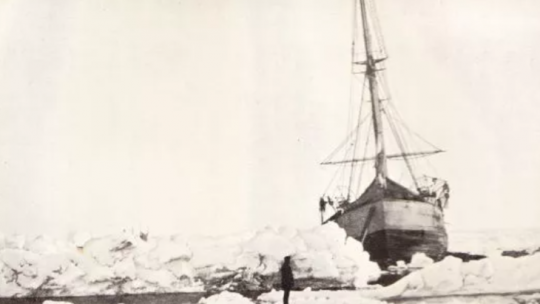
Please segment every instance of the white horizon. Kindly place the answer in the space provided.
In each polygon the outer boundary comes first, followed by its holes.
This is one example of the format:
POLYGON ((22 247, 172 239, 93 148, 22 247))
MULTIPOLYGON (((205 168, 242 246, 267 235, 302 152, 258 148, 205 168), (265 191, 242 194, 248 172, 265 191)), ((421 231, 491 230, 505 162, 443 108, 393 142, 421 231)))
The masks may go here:
MULTIPOLYGON (((257 229, 270 225, 308 228, 319 224, 318 199, 329 180, 329 174, 318 165, 345 135, 349 101, 351 1, 278 0, 264 3, 245 0, 85 1, 7 1, 0 10, 0 232, 7 234, 33 234, 62 235, 76 231, 114 233, 128 227, 142 227, 158 234, 222 234, 257 229)), ((431 159, 440 176, 448 180, 451 188, 450 208, 447 212, 448 229, 486 229, 538 227, 540 195, 535 186, 540 182, 539 101, 540 41, 533 39, 540 35, 540 6, 532 0, 415 0, 411 1, 381 0, 376 2, 388 52, 388 77, 393 100, 410 127, 449 153, 431 159)))

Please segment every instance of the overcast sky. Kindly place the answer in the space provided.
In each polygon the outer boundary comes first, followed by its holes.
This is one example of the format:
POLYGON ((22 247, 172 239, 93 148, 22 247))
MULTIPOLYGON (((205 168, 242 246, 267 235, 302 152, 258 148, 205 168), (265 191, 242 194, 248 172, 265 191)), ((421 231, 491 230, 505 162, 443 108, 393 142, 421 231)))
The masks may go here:
MULTIPOLYGON (((352 0, 92 0, 7 0, 0 3, 0 230, 4 233, 48 233, 57 235, 79 230, 101 233, 142 227, 156 233, 193 233, 220 234, 274 224, 307 227, 319 224, 317 199, 328 183, 329 174, 318 165, 345 137, 349 95, 349 76, 352 0)), ((534 0, 378 0, 378 9, 389 55, 388 76, 394 102, 410 127, 449 153, 430 159, 438 174, 449 181, 453 192, 447 218, 451 229, 539 226, 540 214, 540 85, 540 5, 534 0)))

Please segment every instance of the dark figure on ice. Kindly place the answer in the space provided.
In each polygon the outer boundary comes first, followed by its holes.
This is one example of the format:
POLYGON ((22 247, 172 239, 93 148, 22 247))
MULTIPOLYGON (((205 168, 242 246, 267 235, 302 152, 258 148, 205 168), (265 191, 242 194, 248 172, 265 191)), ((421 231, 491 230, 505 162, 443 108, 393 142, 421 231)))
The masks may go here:
POLYGON ((288 257, 285 257, 284 262, 281 268, 281 284, 284 291, 283 304, 288 304, 289 295, 291 290, 294 286, 294 279, 291 266, 290 265, 290 256, 286 256, 288 257))

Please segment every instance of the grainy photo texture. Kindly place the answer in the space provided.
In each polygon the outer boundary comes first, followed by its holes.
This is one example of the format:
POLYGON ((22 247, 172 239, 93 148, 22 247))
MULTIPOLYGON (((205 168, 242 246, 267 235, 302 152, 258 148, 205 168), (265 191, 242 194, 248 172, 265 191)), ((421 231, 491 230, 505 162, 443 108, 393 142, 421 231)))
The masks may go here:
POLYGON ((0 0, 0 304, 281 304, 366 303, 371 304, 540 303, 540 143, 540 39, 540 2, 534 0, 156 0, 0 0))

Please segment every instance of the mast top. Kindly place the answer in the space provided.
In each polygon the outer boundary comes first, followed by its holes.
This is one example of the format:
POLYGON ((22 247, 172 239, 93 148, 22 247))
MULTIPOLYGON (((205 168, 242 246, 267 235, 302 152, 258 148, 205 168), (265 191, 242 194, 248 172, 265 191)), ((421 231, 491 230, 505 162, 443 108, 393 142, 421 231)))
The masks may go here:
MULTIPOLYGON (((337 189, 336 197, 341 198, 346 202, 358 201, 363 194, 357 197, 363 184, 362 178, 365 162, 374 161, 375 177, 370 186, 363 191, 376 191, 384 195, 391 193, 395 183, 388 175, 388 162, 393 159, 403 160, 414 184, 409 190, 417 195, 422 193, 422 186, 413 169, 414 159, 420 158, 444 152, 408 128, 401 119, 392 102, 386 86, 384 75, 385 67, 384 63, 387 57, 376 14, 375 3, 368 0, 354 0, 354 34, 352 44, 352 75, 355 79, 357 74, 364 74, 357 122, 345 140, 320 165, 339 165, 340 167, 330 182, 332 184, 340 171, 345 174, 349 174, 348 183, 337 189), (401 125, 408 134, 420 139, 431 147, 424 149, 408 149, 420 147, 410 147, 399 125, 401 125), (360 128, 367 119, 369 123, 367 127, 368 133, 362 132, 365 142, 363 155, 358 155, 358 144, 360 140, 360 128), (388 143, 393 146, 387 151, 385 135, 393 138, 396 142, 388 143), (369 115, 361 116, 365 105, 370 108, 369 115), (338 160, 333 157, 339 152, 344 152, 343 157, 338 160), (374 155, 368 152, 374 143, 374 155), (371 139, 370 134, 374 134, 374 139, 371 139), (358 53, 358 47, 363 49, 358 53), (363 69, 357 69, 360 64, 363 69), (397 145, 398 151, 393 151, 397 148, 393 144, 397 145), (356 200, 350 196, 357 196, 356 200), (357 163, 362 163, 358 168, 357 163), (355 191, 353 184, 357 187, 355 191), (370 103, 369 107, 365 102, 370 103)), ((327 194, 330 184, 323 193, 327 194)), ((351 86, 351 92, 355 89, 351 86)), ((352 85, 357 83, 353 80, 352 85)))
POLYGON ((366 68, 365 72, 369 85, 370 100, 372 105, 372 116, 375 139, 376 159, 375 167, 376 171, 376 180, 379 186, 386 189, 387 174, 387 160, 385 148, 383 127, 382 114, 382 108, 381 101, 379 97, 377 75, 377 71, 376 66, 380 59, 376 60, 373 56, 372 40, 367 12, 366 0, 359 0, 360 4, 363 32, 364 44, 366 55, 366 59, 365 64, 366 68))

